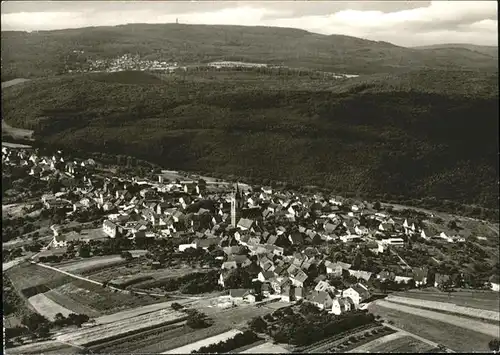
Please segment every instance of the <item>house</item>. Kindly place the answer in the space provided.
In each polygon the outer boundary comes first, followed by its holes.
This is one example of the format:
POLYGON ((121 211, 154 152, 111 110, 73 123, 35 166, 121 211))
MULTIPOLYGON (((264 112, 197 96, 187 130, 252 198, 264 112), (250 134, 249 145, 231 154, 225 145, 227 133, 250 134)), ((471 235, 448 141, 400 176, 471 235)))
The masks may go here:
POLYGON ((178 248, 180 252, 184 252, 186 250, 191 248, 195 249, 197 248, 197 244, 195 243, 190 243, 188 244, 183 244, 179 245, 179 247, 178 248))
POLYGON ((362 302, 370 297, 370 293, 367 288, 363 285, 359 283, 355 285, 342 292, 342 296, 351 298, 356 307, 357 308, 362 302))
POLYGON ((102 229, 105 234, 111 238, 115 238, 117 234, 118 229, 117 225, 109 220, 105 220, 103 223, 103 225, 102 229))
POLYGON ((274 278, 270 280, 270 284, 271 286, 274 290, 276 294, 281 294, 283 289, 284 290, 287 287, 291 286, 292 282, 291 282, 290 278, 286 277, 284 278, 274 278))
POLYGON ((299 232, 292 232, 289 236, 289 240, 292 245, 299 245, 303 243, 303 237, 301 233, 299 232))
POLYGON ((383 239, 380 244, 393 246, 397 247, 401 247, 404 246, 405 241, 401 238, 386 238, 388 239, 383 239))
POLYGON ((330 285, 327 281, 322 280, 318 282, 314 289, 314 290, 319 292, 322 291, 334 290, 334 287, 330 285))
POLYGON ((378 279, 381 281, 389 280, 394 281, 395 277, 396 277, 395 273, 390 271, 384 270, 385 271, 381 271, 377 276, 377 280, 378 279))
POLYGON ((258 280, 262 282, 262 283, 267 282, 272 279, 272 278, 276 276, 274 272, 270 271, 261 271, 258 275, 258 280))
POLYGON ((418 286, 425 285, 427 281, 427 276, 428 272, 427 268, 414 268, 413 271, 413 278, 415 282, 415 285, 418 286))
POLYGON ((56 248, 62 248, 67 247, 67 241, 65 235, 59 234, 60 233, 56 234, 53 237, 52 245, 56 248))
POLYGON ((238 267, 236 261, 227 261, 223 263, 221 267, 224 270, 232 270, 237 268, 238 267))
POLYGON ((492 275, 488 280, 491 285, 491 290, 494 291, 499 292, 500 290, 500 285, 499 276, 497 275, 492 275))
POLYGON ((286 302, 290 302, 295 301, 294 293, 294 289, 293 286, 287 285, 281 289, 281 294, 280 292, 281 297, 281 301, 286 302))
POLYGON ((267 283, 263 283, 261 287, 261 292, 264 297, 269 297, 271 295, 272 287, 267 283))
POLYGON ((299 301, 299 300, 303 299, 304 295, 304 289, 301 287, 295 287, 294 290, 294 295, 295 301, 299 301))
POLYGON ((329 261, 325 261, 326 272, 329 274, 335 274, 340 276, 342 274, 342 270, 348 270, 351 266, 351 264, 349 264, 341 262, 332 263, 329 261))
POLYGON ((395 276, 394 281, 397 283, 407 283, 411 280, 413 279, 411 277, 399 276, 395 276))
POLYGON ((315 305, 321 310, 330 309, 332 308, 334 296, 333 292, 321 291, 313 291, 310 298, 310 302, 315 305))
MULTIPOLYGON (((250 289, 231 289, 229 292, 230 299, 234 301, 240 302, 244 301, 245 297, 246 297, 252 294, 252 290, 250 289)), ((255 296, 253 300, 255 303, 255 296)))
POLYGON ((249 230, 254 226, 255 222, 255 221, 249 219, 241 218, 237 224, 237 227, 242 230, 249 230))
POLYGON ((450 276, 449 275, 436 273, 435 276, 434 288, 435 287, 436 287, 448 285, 448 284, 451 280, 450 276))
POLYGON ((378 229, 383 232, 394 232, 395 228, 394 229, 394 224, 385 222, 379 224, 379 228, 378 229))
POLYGON ((338 315, 348 312, 355 308, 355 306, 352 300, 348 297, 335 297, 332 302, 332 308, 331 313, 338 315))
POLYGON ((348 271, 350 275, 355 277, 358 279, 362 279, 366 281, 367 282, 369 281, 372 275, 372 273, 367 271, 360 270, 356 270, 348 269, 348 271))
POLYGON ((290 279, 291 279, 293 285, 297 287, 302 287, 304 286, 304 282, 306 281, 308 277, 306 273, 304 271, 300 270, 293 275, 290 275, 290 279))

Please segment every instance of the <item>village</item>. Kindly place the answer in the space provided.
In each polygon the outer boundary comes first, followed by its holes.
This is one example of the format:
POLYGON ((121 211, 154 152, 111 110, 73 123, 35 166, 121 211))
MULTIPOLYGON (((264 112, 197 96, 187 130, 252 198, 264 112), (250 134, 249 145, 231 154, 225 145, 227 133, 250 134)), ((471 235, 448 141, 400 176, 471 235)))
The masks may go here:
POLYGON ((40 181, 50 187, 32 202, 50 222, 36 238, 25 236, 18 251, 8 250, 3 264, 21 256, 47 268, 58 268, 75 277, 81 277, 113 289, 151 296, 166 295, 180 297, 196 296, 200 300, 207 299, 202 310, 259 307, 274 303, 281 306, 306 303, 336 317, 366 310, 372 301, 384 293, 432 287, 447 291, 457 287, 499 291, 498 276, 483 269, 480 275, 463 271, 452 260, 444 258, 441 250, 456 249, 458 255, 469 249, 486 257, 479 244, 487 238, 481 235, 472 235, 457 226, 459 220, 453 220, 439 230, 435 215, 411 209, 397 209, 379 202, 372 203, 313 192, 296 192, 269 186, 255 186, 169 171, 156 172, 147 178, 134 175, 118 174, 94 159, 81 159, 65 156, 61 150, 47 156, 32 148, 11 148, 4 146, 2 150, 2 163, 5 171, 40 181), (89 270, 77 272, 73 266, 85 260, 94 260, 97 266, 104 257, 116 258, 109 262, 104 259, 95 274, 89 270), (171 272, 183 270, 173 282, 171 272))

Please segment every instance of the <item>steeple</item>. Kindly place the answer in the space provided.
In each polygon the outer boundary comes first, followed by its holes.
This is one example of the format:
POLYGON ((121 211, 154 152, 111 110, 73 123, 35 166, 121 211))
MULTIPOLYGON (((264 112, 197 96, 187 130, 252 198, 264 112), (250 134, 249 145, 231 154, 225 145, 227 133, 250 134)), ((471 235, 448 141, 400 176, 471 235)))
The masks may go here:
POLYGON ((236 183, 234 187, 234 188, 231 199, 231 221, 232 227, 236 227, 238 220, 239 214, 239 210, 241 206, 241 201, 242 197, 240 193, 238 183, 236 183))

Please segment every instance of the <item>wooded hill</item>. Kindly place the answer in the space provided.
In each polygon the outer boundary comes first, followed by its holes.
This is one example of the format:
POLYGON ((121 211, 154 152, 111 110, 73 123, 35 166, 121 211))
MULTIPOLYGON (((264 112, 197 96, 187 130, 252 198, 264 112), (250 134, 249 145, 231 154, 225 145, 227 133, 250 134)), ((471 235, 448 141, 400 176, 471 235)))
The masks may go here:
POLYGON ((5 89, 2 96, 3 117, 13 126, 34 129, 37 139, 64 147, 135 156, 174 169, 209 172, 325 186, 339 193, 351 192, 371 196, 393 195, 403 198, 434 198, 498 209, 498 87, 496 74, 455 71, 418 71, 395 75, 378 75, 352 79, 329 79, 305 73, 281 75, 256 71, 196 71, 168 76, 154 75, 142 72, 125 72, 109 74, 86 74, 40 79, 5 89))
POLYGON ((324 35, 290 28, 209 25, 162 24, 131 24, 111 27, 97 27, 33 32, 1 31, 2 69, 2 78, 10 78, 48 76, 66 72, 65 65, 74 61, 84 62, 89 59, 115 58, 124 54, 138 54, 143 59, 155 59, 170 62, 177 62, 181 65, 207 62, 217 60, 232 60, 265 63, 353 74, 398 73, 409 69, 498 70, 498 56, 492 51, 464 46, 451 48, 445 47, 407 48, 384 42, 373 41, 342 35, 324 35))

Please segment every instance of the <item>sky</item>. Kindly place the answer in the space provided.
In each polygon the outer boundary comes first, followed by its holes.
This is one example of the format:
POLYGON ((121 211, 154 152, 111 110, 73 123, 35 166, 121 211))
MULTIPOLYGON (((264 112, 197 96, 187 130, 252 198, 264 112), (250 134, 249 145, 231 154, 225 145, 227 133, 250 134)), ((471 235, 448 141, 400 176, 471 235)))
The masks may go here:
POLYGON ((204 1, 33 1, 2 1, 1 10, 1 30, 17 30, 28 31, 51 30, 95 26, 111 26, 132 23, 173 23, 178 19, 180 24, 207 24, 292 27, 323 34, 340 34, 380 41, 384 41, 403 46, 414 46, 447 43, 466 43, 497 46, 498 34, 497 1, 314 1, 204 1))

